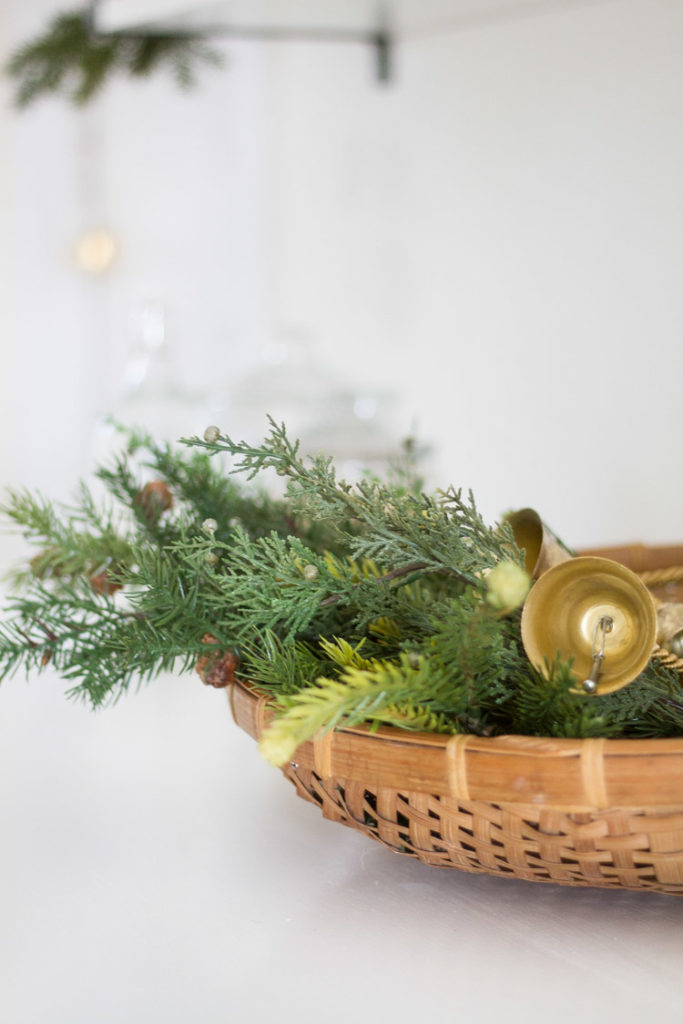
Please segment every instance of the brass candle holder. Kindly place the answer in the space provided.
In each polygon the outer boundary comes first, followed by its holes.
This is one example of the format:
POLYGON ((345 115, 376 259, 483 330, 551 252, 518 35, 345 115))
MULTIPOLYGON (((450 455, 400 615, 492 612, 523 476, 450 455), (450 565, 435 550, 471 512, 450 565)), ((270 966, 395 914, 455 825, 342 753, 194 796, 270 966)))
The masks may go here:
POLYGON ((602 695, 616 691, 635 679, 647 665, 656 643, 657 620, 654 600, 642 581, 631 570, 611 560, 592 556, 571 558, 552 567, 534 584, 524 606, 521 626, 524 648, 532 664, 545 675, 558 653, 566 660, 571 659, 580 692, 602 695))
POLYGON ((525 568, 531 579, 537 579, 554 565, 564 562, 572 557, 571 553, 563 547, 550 529, 543 521, 537 511, 531 508, 524 508, 519 510, 510 512, 504 517, 504 521, 511 527, 517 547, 525 551, 525 568))

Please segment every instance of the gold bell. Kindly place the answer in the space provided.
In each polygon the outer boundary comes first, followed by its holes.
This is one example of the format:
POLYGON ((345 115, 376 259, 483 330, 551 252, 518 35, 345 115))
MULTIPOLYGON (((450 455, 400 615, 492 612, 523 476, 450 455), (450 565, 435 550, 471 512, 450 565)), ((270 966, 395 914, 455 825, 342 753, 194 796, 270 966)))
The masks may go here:
POLYGON ((525 551, 525 568, 530 577, 537 579, 550 568, 571 558, 571 553, 564 548, 549 528, 541 519, 540 515, 531 507, 507 513, 503 520, 511 527, 517 547, 525 551))
POLYGON ((532 664, 545 675, 558 653, 566 660, 572 659, 572 668, 580 683, 581 692, 602 695, 616 691, 635 679, 647 665, 655 645, 657 626, 655 606, 652 596, 643 583, 631 570, 611 560, 599 557, 587 556, 571 559, 548 570, 533 586, 524 606, 521 626, 524 648, 532 664))

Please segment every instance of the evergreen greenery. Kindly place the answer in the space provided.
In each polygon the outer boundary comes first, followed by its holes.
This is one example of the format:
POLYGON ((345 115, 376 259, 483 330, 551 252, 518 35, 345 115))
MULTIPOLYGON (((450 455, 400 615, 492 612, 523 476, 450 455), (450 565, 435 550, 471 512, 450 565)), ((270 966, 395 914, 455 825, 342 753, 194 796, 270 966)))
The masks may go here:
POLYGON ((16 103, 23 108, 44 94, 65 94, 75 105, 83 106, 94 97, 113 74, 120 72, 136 78, 147 77, 163 66, 169 67, 179 85, 185 88, 195 82, 194 67, 198 63, 220 64, 220 54, 208 46, 202 34, 189 32, 123 31, 101 34, 94 31, 90 7, 60 14, 53 19, 43 35, 24 44, 11 57, 7 66, 8 74, 17 80, 16 103))
POLYGON ((102 509, 83 486, 73 507, 59 507, 39 496, 10 492, 4 511, 36 550, 15 578, 6 623, 0 627, 0 678, 23 668, 30 674, 51 665, 70 683, 69 693, 98 706, 116 699, 133 684, 166 670, 183 671, 202 665, 239 664, 238 672, 272 695, 278 714, 262 741, 263 754, 278 765, 288 760, 299 743, 323 730, 362 722, 435 732, 516 733, 555 736, 683 736, 683 687, 680 674, 653 661, 635 683, 611 695, 596 697, 578 693, 570 665, 557 660, 545 678, 529 665, 520 640, 520 609, 527 583, 513 601, 501 600, 492 583, 503 566, 510 578, 524 581, 523 558, 507 526, 486 526, 472 497, 454 489, 426 496, 405 469, 387 481, 368 477, 353 485, 339 479, 328 457, 304 458, 283 427, 272 422, 269 436, 258 446, 235 441, 213 428, 176 450, 139 432, 124 432, 125 453, 97 473, 110 496, 102 509), (273 470, 284 482, 284 496, 273 499, 254 478, 273 470))

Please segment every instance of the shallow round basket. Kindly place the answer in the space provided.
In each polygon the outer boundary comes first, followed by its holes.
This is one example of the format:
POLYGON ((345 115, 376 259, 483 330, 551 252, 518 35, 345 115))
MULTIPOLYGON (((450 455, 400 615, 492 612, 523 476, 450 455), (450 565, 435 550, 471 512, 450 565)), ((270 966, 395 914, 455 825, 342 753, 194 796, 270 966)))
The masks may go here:
MULTIPOLYGON (((567 885, 633 889, 672 894, 683 894, 683 739, 571 740, 518 736, 487 738, 470 735, 445 736, 410 732, 388 727, 371 732, 366 726, 327 733, 299 747, 292 762, 282 770, 303 797, 319 806, 324 817, 366 833, 398 853, 417 858, 429 865, 567 885)), ((683 577, 683 570, 664 566, 683 550, 637 547, 590 552, 616 558, 642 574, 648 585, 663 589, 672 600, 682 599, 671 591, 683 577)), ((257 740, 272 717, 268 696, 240 680, 229 689, 232 712, 238 725, 257 740)))

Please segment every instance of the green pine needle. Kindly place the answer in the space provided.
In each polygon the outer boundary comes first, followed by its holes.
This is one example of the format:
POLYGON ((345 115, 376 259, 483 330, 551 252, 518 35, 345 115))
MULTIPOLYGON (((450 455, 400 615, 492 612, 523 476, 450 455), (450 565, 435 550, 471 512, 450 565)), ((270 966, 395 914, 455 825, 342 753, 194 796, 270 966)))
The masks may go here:
POLYGON ((207 650, 236 654, 242 675, 271 695, 277 713, 261 744, 266 757, 280 765, 290 759, 299 744, 331 729, 361 724, 449 734, 463 731, 486 735, 509 733, 570 737, 683 735, 683 680, 679 673, 653 660, 638 679, 617 693, 597 698, 579 692, 570 665, 557 659, 545 677, 530 666, 521 644, 520 611, 495 610, 487 600, 491 567, 524 561, 507 528, 485 525, 472 498, 452 489, 435 496, 423 495, 403 478, 394 483, 369 478, 354 485, 339 479, 329 458, 305 458, 281 425, 272 422, 262 445, 248 445, 221 434, 215 441, 191 439, 180 449, 157 442, 142 431, 122 431, 123 453, 97 473, 110 495, 102 508, 84 486, 69 507, 21 491, 8 494, 3 512, 31 547, 0 629, 0 678, 53 668, 67 681, 69 694, 99 707, 164 671, 191 671, 207 650), (274 468, 285 482, 285 497, 272 498, 257 486, 261 472, 274 468), (156 504, 143 499, 148 486, 165 499, 156 504), (228 455, 233 471, 226 471, 221 456, 228 455))

